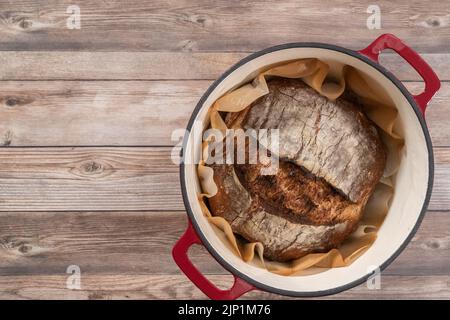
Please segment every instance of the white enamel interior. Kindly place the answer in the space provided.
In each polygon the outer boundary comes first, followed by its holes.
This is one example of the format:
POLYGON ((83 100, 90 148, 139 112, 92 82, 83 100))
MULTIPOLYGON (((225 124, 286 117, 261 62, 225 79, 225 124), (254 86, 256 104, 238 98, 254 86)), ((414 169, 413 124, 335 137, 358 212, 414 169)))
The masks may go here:
MULTIPOLYGON (((330 269, 319 274, 296 276, 280 276, 244 262, 230 251, 219 239, 212 228, 203 215, 197 200, 197 195, 200 191, 195 164, 186 164, 184 169, 188 200, 197 224, 213 249, 228 263, 240 272, 260 283, 283 290, 310 293, 333 289, 346 285, 367 275, 377 266, 383 265, 399 248, 411 232, 418 220, 426 197, 429 171, 428 151, 424 134, 416 115, 408 101, 398 88, 386 77, 377 70, 361 60, 346 54, 329 49, 317 48, 291 48, 265 54, 244 64, 224 79, 209 96, 195 119, 203 121, 206 126, 207 111, 212 102, 229 90, 252 78, 263 68, 272 64, 294 59, 305 58, 317 58, 327 61, 337 61, 354 67, 366 74, 384 88, 399 110, 399 115, 404 133, 406 146, 396 180, 396 189, 388 214, 378 234, 378 238, 369 250, 348 267, 330 269)), ((186 159, 192 159, 194 151, 192 133, 185 149, 186 159)))

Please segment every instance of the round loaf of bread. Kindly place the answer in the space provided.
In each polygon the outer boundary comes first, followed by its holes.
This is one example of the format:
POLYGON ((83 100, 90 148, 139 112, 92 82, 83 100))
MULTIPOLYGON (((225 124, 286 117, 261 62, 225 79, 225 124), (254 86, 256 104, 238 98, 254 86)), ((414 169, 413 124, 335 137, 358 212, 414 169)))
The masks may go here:
POLYGON ((263 243, 265 257, 277 261, 287 261, 301 257, 309 253, 324 252, 337 247, 355 230, 361 217, 364 207, 383 173, 386 160, 385 150, 375 126, 364 114, 358 105, 343 98, 331 101, 297 79, 279 79, 268 81, 270 93, 261 98, 241 112, 228 114, 225 119, 228 128, 278 129, 280 141, 277 155, 281 161, 274 175, 262 175, 262 164, 212 164, 215 182, 218 188, 217 194, 208 200, 212 214, 224 217, 230 224, 234 232, 251 242, 263 243))

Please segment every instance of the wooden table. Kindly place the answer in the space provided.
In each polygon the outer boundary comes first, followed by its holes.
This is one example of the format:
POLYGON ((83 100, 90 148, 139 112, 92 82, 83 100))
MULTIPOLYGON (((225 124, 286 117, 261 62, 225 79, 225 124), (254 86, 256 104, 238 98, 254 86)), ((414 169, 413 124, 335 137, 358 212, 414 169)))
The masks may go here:
MULTIPOLYGON (((198 99, 215 78, 234 63, 251 52, 276 44, 298 41, 328 42, 354 49, 363 48, 381 33, 392 32, 416 49, 436 70, 442 81, 442 88, 429 106, 427 120, 433 140, 436 165, 434 190, 428 212, 417 235, 397 260, 382 273, 381 290, 370 290, 364 285, 328 298, 394 299, 399 298, 450 298, 450 84, 450 1, 376 1, 381 10, 381 30, 369 30, 366 25, 367 8, 374 1, 260 1, 139 1, 76 1, 81 11, 81 29, 67 29, 67 9, 74 1, 18 1, 0 1, 0 145, 0 257, 0 298, 15 299, 20 298, 129 299, 204 298, 203 294, 181 273, 171 258, 170 249, 186 227, 186 216, 181 198, 177 166, 170 162, 172 130, 184 127, 198 99), (68 265, 78 265, 81 270, 81 290, 66 288, 68 265)), ((421 79, 396 54, 386 53, 381 61, 414 92, 419 92, 423 86, 421 79)), ((224 288, 230 284, 232 278, 201 248, 194 248, 190 255, 202 271, 224 288)), ((255 291, 245 298, 281 298, 275 295, 255 291)))

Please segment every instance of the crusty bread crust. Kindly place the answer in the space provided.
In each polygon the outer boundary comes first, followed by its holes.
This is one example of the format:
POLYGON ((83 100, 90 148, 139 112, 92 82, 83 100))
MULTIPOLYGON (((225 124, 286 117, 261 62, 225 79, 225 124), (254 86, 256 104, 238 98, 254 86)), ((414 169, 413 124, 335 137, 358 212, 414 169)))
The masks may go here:
POLYGON ((332 102, 323 97, 299 80, 274 79, 268 83, 271 92, 240 113, 230 113, 226 119, 227 127, 260 128, 280 128, 280 165, 275 175, 261 175, 262 164, 211 165, 214 171, 214 180, 218 188, 217 194, 209 199, 209 205, 213 214, 224 217, 230 224, 234 232, 251 242, 260 241, 264 247, 264 254, 267 258, 278 261, 285 261, 298 258, 312 252, 325 252, 340 245, 357 226, 366 203, 383 172, 386 159, 384 148, 375 126, 366 117, 357 105, 343 99, 332 102))
POLYGON ((226 120, 229 127, 237 127, 259 129, 279 129, 280 137, 279 157, 284 160, 291 161, 303 167, 313 174, 324 179, 354 202, 361 202, 368 199, 374 187, 379 180, 384 169, 386 156, 384 148, 374 124, 364 114, 358 105, 342 98, 332 101, 321 95, 302 81, 295 79, 276 78, 268 82, 270 92, 241 113, 230 113, 226 120))

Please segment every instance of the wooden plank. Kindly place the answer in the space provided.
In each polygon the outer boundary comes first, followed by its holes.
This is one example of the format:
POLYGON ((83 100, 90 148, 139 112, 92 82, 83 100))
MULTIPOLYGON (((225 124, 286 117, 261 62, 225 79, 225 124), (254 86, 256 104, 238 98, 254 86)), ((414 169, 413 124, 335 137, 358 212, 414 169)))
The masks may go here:
MULTIPOLYGON (((0 51, 0 80, 153 80, 178 80, 183 79, 212 80, 217 78, 234 64, 251 53, 253 51, 245 52, 84 52, 47 51, 43 52, 29 51, 0 51)), ((383 53, 380 60, 383 65, 400 79, 406 81, 417 81, 423 79, 411 67, 396 54, 388 53, 383 53)), ((420 54, 431 66, 436 72, 441 80, 450 80, 450 66, 447 62, 450 58, 450 53, 420 54)))
POLYGON ((173 145, 171 134, 173 130, 185 128, 189 117, 197 102, 211 81, 106 81, 95 82, 71 81, 43 82, 39 81, 21 82, 12 82, 3 82, 0 97, 0 135, 3 139, 3 145, 18 146, 28 146, 127 145, 173 145))
MULTIPOLYGON (((172 145, 179 140, 171 140, 172 131, 185 128, 192 111, 203 93, 212 82, 202 80, 194 81, 187 81, 6 81, 1 83, 0 98, 0 144, 5 146, 127 146, 172 145)), ((450 106, 450 83, 444 82, 441 89, 430 104, 427 113, 427 120, 434 146, 450 146, 450 106)), ((414 93, 420 92, 423 86, 423 82, 407 82, 407 87, 414 93)))
POLYGON ((434 148, 435 172, 434 179, 434 183, 433 190, 429 206, 429 209, 434 210, 447 210, 447 208, 450 208, 450 186, 447 181, 450 181, 450 180, 447 176, 450 172, 450 149, 446 148, 434 148))
POLYGON ((60 79, 69 80, 121 80, 196 79, 213 79, 217 77, 233 64, 246 55, 241 53, 185 53, 153 52, 40 52, 15 51, 2 51, 0 55, 0 80, 56 80, 60 79))
POLYGON ((91 0, 78 3, 81 11, 81 29, 68 29, 67 20, 70 16, 66 11, 68 6, 73 4, 71 0, 39 2, 23 0, 11 2, 1 1, 0 47, 4 50, 40 50, 139 51, 252 51, 280 43, 303 41, 328 42, 353 48, 363 48, 380 33, 392 32, 421 52, 449 52, 450 33, 448 28, 450 4, 446 2, 400 1, 377 1, 381 11, 381 30, 369 30, 366 22, 370 15, 367 10, 372 1, 319 2, 312 0, 295 1, 291 0, 278 1, 276 6, 264 1, 235 1, 221 0, 212 2, 204 0, 193 3, 180 0, 168 3, 164 0, 148 1, 131 0, 126 3, 116 0, 100 6, 97 1, 91 0), (324 33, 324 21, 329 22, 324 33))
MULTIPOLYGON (((206 299, 206 296, 183 275, 156 275, 152 276, 146 275, 124 275, 120 274, 95 276, 86 275, 81 277, 81 290, 71 290, 66 288, 67 275, 61 274, 60 275, 38 276, 32 276, 0 277, 0 299, 90 299, 94 300, 103 299, 206 299)), ((390 300, 401 299, 450 299, 450 276, 386 276, 381 278, 381 289, 369 290, 365 283, 357 287, 332 296, 323 297, 322 299, 370 299, 379 300, 386 299, 390 300)), ((245 295, 240 299, 287 299, 282 296, 259 291, 253 291, 245 295)), ((227 288, 232 284, 231 276, 216 275, 209 278, 220 287, 227 288)))
MULTIPOLYGON (((186 226, 186 216, 184 212, 93 212, 89 213, 73 212, 58 213, 44 212, 20 212, 15 213, 0 213, 0 275, 53 274, 63 274, 69 265, 79 265, 83 273, 92 274, 109 274, 113 273, 130 274, 172 274, 178 272, 170 254, 171 248, 186 226)), ((200 256, 203 266, 208 266, 209 270, 220 270, 219 266, 214 267, 213 261, 207 257, 205 252, 200 252, 200 256)))
MULTIPOLYGON (((0 148, 0 211, 73 211, 124 210, 128 211, 141 210, 184 210, 179 183, 179 169, 171 160, 172 147, 126 148, 83 148, 0 148)), ((435 180, 432 198, 429 206, 429 210, 450 210, 450 201, 448 195, 450 191, 450 148, 435 148, 435 180)))
MULTIPOLYGON (((432 139, 433 147, 450 146, 450 124, 450 116, 448 116, 450 109, 450 83, 448 82, 441 83, 441 88, 428 105, 425 114, 425 118, 432 139)), ((423 84, 421 83, 406 83, 406 87, 412 92, 416 94, 422 92, 423 84)))
POLYGON ((35 149, 31 148, 19 149, 14 148, 9 150, 3 149, 0 153, 0 211, 22 211, 101 210, 179 210, 184 209, 181 199, 178 178, 178 167, 173 164, 170 159, 171 148, 69 148, 35 149))
MULTIPOLYGON (((0 213, 0 275, 5 276, 38 275, 52 275, 64 273, 69 265, 78 265, 84 274, 92 275, 97 274, 157 275, 164 274, 180 274, 179 270, 171 256, 171 249, 186 228, 187 217, 184 212, 159 212, 16 212, 0 213)), ((418 232, 406 249, 383 273, 383 275, 450 275, 448 264, 450 260, 450 212, 428 212, 418 232)), ((189 252, 190 257, 204 274, 228 274, 225 270, 219 265, 203 247, 195 246, 189 252)))

